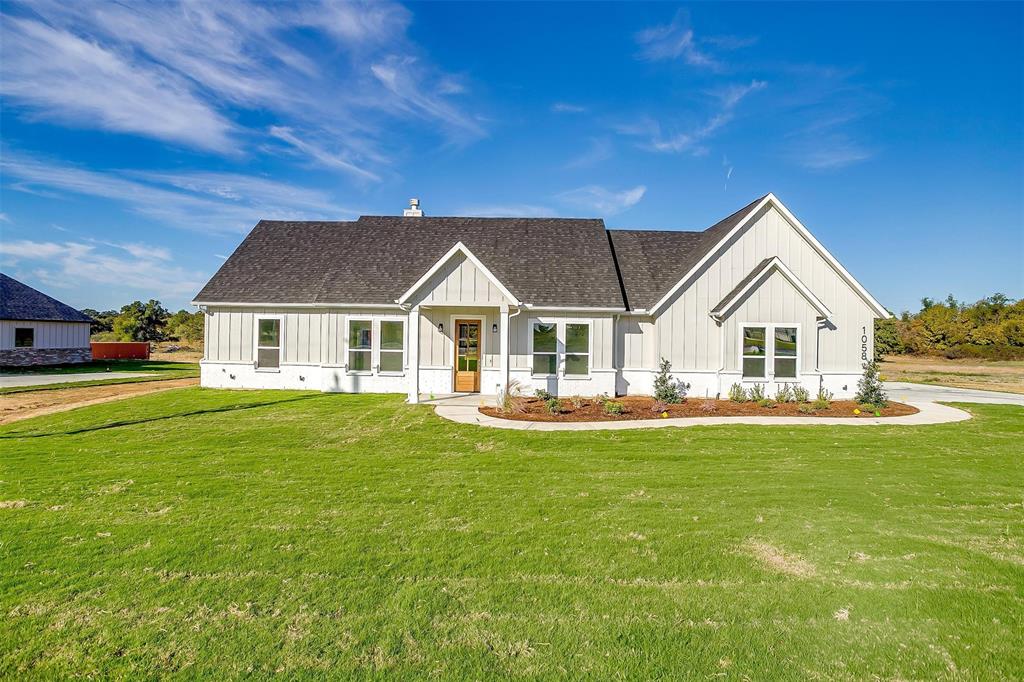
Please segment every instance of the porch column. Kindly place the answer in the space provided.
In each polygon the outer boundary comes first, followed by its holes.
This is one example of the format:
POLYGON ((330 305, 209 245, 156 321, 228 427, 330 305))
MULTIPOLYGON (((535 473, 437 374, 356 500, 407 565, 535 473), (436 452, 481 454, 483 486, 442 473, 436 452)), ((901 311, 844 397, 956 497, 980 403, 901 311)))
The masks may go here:
POLYGON ((408 402, 414 404, 419 402, 419 347, 420 335, 419 331, 420 313, 420 306, 415 306, 409 311, 408 324, 408 344, 409 348, 408 357, 407 382, 408 386, 408 402))
POLYGON ((500 308, 500 320, 499 324, 500 344, 500 391, 506 391, 508 387, 510 374, 510 356, 509 358, 510 348, 509 309, 508 306, 503 304, 500 308))

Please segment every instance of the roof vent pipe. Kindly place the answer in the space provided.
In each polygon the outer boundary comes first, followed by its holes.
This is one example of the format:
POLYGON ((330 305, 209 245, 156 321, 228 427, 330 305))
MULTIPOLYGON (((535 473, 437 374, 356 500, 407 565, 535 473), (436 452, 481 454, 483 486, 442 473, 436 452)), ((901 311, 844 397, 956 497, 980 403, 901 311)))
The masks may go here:
POLYGON ((420 217, 424 215, 420 207, 420 202, 418 198, 411 198, 409 201, 409 208, 404 209, 403 214, 404 217, 420 217))

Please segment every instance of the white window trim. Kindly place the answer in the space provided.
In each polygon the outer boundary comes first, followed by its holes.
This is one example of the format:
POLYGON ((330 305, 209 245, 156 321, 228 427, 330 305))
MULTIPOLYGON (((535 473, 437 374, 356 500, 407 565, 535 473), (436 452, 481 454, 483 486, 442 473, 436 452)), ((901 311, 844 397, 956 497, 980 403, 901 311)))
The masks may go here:
POLYGON ((776 328, 795 328, 797 332, 796 372, 794 377, 781 377, 781 383, 795 383, 801 380, 801 370, 803 346, 803 335, 800 323, 792 322, 769 323, 765 322, 743 322, 738 324, 738 367, 742 383, 756 383, 775 382, 774 366, 775 356, 775 341, 774 332, 776 328), (757 328, 759 327, 765 328, 765 374, 760 377, 748 377, 743 375, 744 347, 743 349, 744 328, 757 328))
POLYGON ((367 376, 374 374, 375 362, 374 348, 378 334, 374 324, 374 320, 372 316, 362 316, 355 315, 344 317, 344 366, 346 374, 367 376), (371 338, 371 344, 369 349, 350 349, 350 326, 351 322, 367 322, 370 324, 371 338), (349 354, 350 350, 370 353, 370 369, 357 371, 349 368, 349 354))
POLYGON ((371 340, 371 348, 375 349, 372 356, 375 360, 373 368, 380 376, 404 376, 407 366, 409 341, 408 336, 408 318, 401 316, 380 316, 375 320, 376 332, 371 340), (382 337, 379 326, 384 322, 397 322, 402 324, 402 351, 386 350, 381 349, 382 337), (380 353, 401 353, 402 358, 401 371, 385 371, 380 369, 380 353))
MULTIPOLYGON (((571 380, 584 380, 589 379, 593 368, 594 320, 586 318, 566 318, 532 317, 528 319, 528 352, 531 377, 536 378, 565 378, 571 380), (534 374, 533 369, 533 358, 534 354, 533 341, 533 323, 554 324, 556 328, 556 349, 554 353, 546 352, 542 354, 554 354, 556 358, 556 374, 534 374), (583 324, 588 326, 588 349, 586 354, 588 359, 588 372, 584 374, 565 374, 565 357, 567 353, 565 349, 566 329, 566 324, 583 324)), ((582 353, 568 353, 572 355, 582 355, 582 353)))
POLYGON ((279 373, 281 367, 284 363, 285 329, 285 325, 284 316, 279 314, 255 314, 254 319, 253 342, 253 366, 257 372, 279 373), (259 367, 259 350, 274 348, 271 346, 260 346, 259 341, 259 326, 261 320, 277 320, 279 324, 278 353, 278 367, 259 367))

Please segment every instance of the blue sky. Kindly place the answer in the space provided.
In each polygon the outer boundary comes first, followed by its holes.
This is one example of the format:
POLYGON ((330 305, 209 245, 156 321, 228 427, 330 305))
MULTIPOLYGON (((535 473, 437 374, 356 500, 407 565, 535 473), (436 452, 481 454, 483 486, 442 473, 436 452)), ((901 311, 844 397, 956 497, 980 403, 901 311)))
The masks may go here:
POLYGON ((400 212, 409 197, 419 196, 427 214, 601 216, 613 228, 703 229, 763 193, 774 191, 871 292, 892 310, 915 309, 921 296, 976 299, 996 291, 1024 297, 1024 4, 540 4, 248 3, 244 2, 76 3, 3 3, 0 79, 0 262, 5 272, 79 307, 109 308, 155 296, 174 309, 185 305, 259 218, 338 219, 400 212))

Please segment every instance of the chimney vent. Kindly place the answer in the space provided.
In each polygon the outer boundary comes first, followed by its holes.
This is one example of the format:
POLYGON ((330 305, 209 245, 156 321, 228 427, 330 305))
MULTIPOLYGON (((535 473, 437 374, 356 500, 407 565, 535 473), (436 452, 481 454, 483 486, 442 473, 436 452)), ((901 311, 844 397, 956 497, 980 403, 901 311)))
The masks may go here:
POLYGON ((409 208, 404 209, 403 214, 404 217, 420 217, 424 215, 420 207, 420 202, 418 198, 411 198, 409 201, 409 208))

